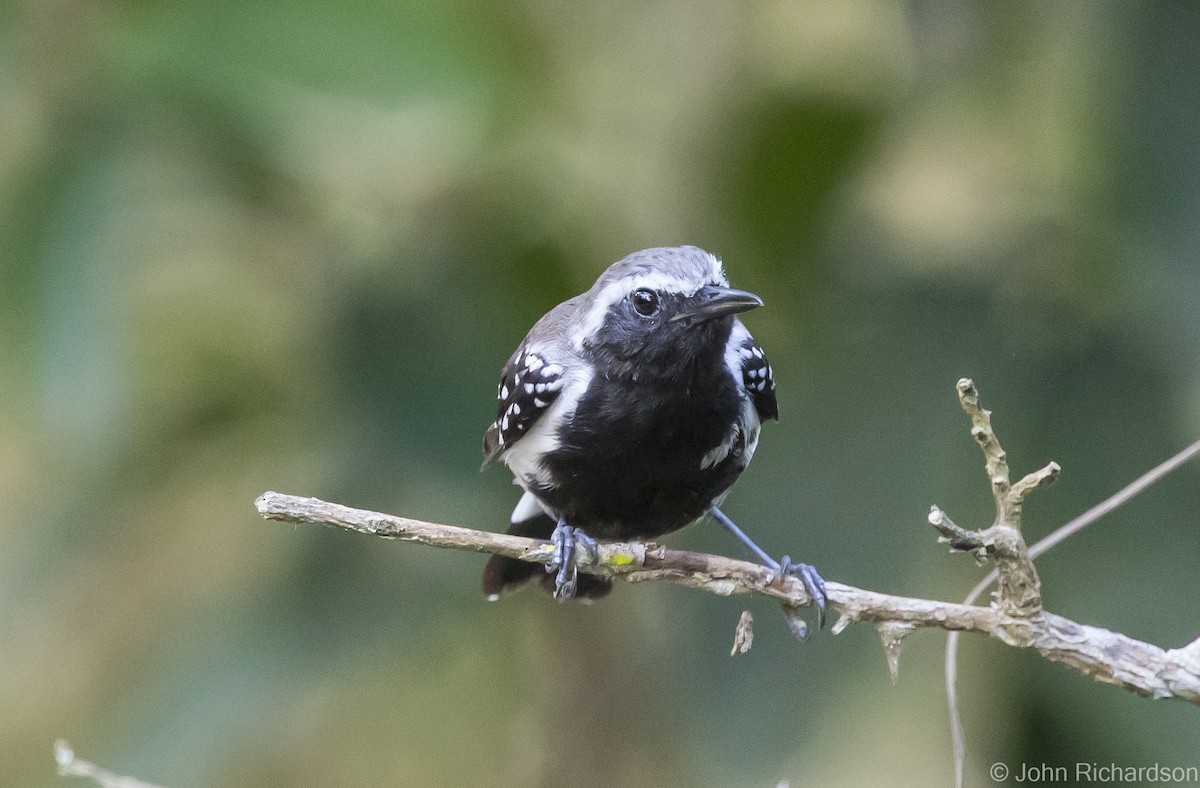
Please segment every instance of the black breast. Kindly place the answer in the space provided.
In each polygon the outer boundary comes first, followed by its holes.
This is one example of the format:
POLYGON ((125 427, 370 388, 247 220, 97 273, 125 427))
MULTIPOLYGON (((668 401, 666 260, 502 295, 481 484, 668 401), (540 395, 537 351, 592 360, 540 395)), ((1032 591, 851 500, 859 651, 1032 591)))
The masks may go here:
POLYGON ((702 469, 703 456, 728 438, 731 425, 741 419, 743 394, 719 355, 713 354, 708 363, 693 363, 683 376, 635 380, 594 378, 577 407, 573 419, 559 430, 560 446, 544 459, 557 485, 554 489, 540 489, 535 492, 571 524, 601 539, 652 538, 678 529, 697 519, 732 485, 747 463, 744 453, 736 451, 717 464, 702 469))

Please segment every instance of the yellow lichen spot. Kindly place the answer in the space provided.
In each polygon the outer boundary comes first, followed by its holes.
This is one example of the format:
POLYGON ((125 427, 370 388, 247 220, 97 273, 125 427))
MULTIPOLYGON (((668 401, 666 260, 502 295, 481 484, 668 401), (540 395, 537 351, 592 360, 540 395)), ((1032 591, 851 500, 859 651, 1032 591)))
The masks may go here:
POLYGON ((609 556, 608 561, 610 565, 618 566, 631 565, 634 561, 634 557, 627 553, 615 553, 609 556))

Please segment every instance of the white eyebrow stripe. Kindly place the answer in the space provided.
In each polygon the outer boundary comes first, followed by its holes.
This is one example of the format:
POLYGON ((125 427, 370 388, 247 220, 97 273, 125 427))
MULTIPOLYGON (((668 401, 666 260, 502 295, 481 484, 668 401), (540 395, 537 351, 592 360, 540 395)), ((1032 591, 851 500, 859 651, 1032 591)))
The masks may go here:
POLYGON ((697 286, 695 282, 663 274, 662 272, 651 272, 631 278, 622 278, 609 283, 597 293, 585 317, 572 337, 576 350, 582 350, 585 341, 600 329, 609 310, 613 305, 637 289, 646 288, 660 292, 680 294, 687 296, 694 295, 703 285, 697 286))

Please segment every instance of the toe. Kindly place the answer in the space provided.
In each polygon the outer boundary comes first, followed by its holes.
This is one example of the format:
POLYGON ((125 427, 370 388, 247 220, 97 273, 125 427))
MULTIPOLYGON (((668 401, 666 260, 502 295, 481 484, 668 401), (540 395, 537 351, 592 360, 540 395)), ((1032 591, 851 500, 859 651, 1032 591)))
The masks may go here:
POLYGON ((801 571, 801 578, 817 612, 818 624, 818 629, 823 629, 826 620, 827 598, 824 581, 814 568, 810 565, 804 564, 801 571))

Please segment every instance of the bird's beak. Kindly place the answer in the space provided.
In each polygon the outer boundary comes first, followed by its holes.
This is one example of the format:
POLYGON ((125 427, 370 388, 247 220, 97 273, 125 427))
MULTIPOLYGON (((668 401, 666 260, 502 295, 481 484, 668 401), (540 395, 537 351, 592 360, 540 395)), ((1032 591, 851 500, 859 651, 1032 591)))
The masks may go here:
POLYGON ((747 291, 710 285, 702 288, 693 298, 693 303, 675 315, 671 321, 694 317, 697 321, 702 321, 743 312, 763 305, 761 298, 747 291))

